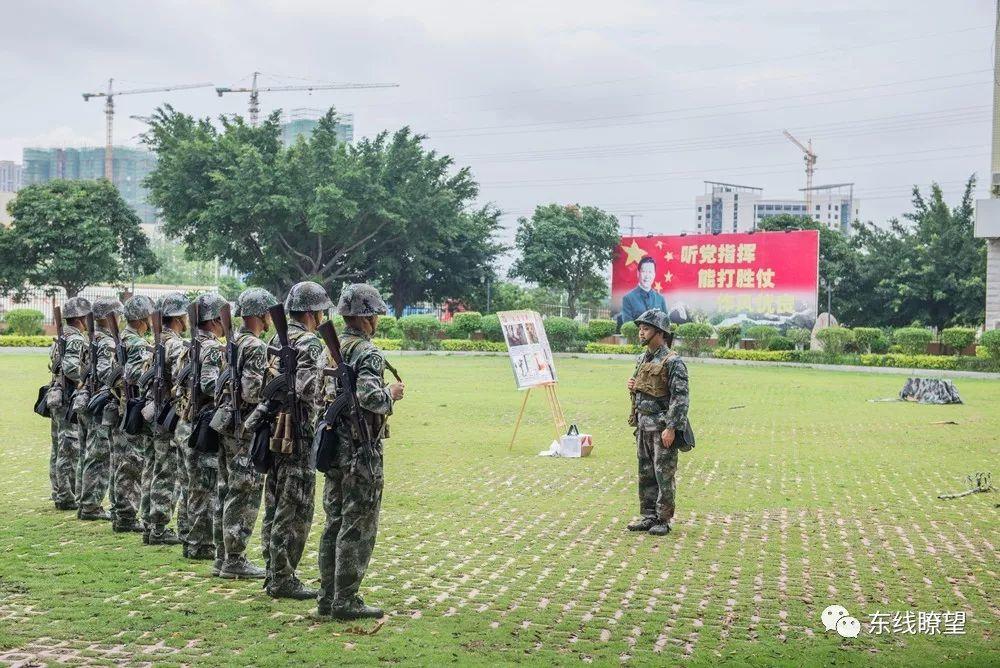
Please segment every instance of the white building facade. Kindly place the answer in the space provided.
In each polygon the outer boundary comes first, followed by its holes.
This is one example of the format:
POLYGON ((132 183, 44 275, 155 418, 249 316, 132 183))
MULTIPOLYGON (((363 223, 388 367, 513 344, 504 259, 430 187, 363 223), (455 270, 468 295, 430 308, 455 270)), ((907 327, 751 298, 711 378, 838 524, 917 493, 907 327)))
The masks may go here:
POLYGON ((764 198, 762 188, 715 182, 706 182, 706 193, 695 198, 695 228, 698 233, 726 233, 749 232, 757 229, 760 222, 767 217, 785 214, 800 216, 809 215, 816 222, 849 235, 854 221, 860 220, 860 203, 853 195, 853 184, 838 184, 815 187, 811 190, 808 205, 805 192, 802 198, 776 199, 764 198))
POLYGON ((9 193, 16 192, 22 187, 22 168, 21 164, 11 161, 3 160, 0 163, 0 192, 4 192, 9 193))

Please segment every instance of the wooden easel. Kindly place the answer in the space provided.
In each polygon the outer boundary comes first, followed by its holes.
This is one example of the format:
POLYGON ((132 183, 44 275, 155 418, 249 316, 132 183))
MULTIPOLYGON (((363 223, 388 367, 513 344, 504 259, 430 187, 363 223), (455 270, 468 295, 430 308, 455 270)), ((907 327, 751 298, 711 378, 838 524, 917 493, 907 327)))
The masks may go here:
MULTIPOLYGON (((550 382, 539 386, 544 388, 546 396, 553 419, 555 428, 556 441, 565 433, 567 425, 560 402, 557 395, 555 382, 550 382)), ((508 446, 508 452, 510 452, 516 439, 531 391, 533 388, 529 387, 526 391, 515 426, 514 432, 511 440, 508 446)))

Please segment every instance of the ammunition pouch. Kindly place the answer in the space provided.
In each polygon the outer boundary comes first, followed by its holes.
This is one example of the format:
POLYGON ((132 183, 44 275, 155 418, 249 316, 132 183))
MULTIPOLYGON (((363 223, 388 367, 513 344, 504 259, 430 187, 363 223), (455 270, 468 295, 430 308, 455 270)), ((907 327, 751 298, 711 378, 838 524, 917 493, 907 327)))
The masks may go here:
POLYGON ((146 421, 141 413, 146 403, 144 398, 135 398, 126 400, 125 411, 122 422, 121 428, 126 434, 133 435, 141 434, 146 421))
POLYGON ((653 397, 660 398, 668 396, 669 390, 666 365, 661 363, 648 363, 643 363, 636 372, 634 389, 639 392, 649 395, 653 397))
POLYGON ((220 443, 219 434, 209 427, 215 410, 211 407, 206 407, 199 412, 192 424, 192 429, 188 441, 188 447, 205 454, 214 454, 218 452, 220 443))
POLYGON ((254 431, 253 439, 250 447, 249 458, 253 467, 258 473, 265 474, 270 470, 273 462, 273 456, 270 450, 270 442, 272 435, 272 429, 273 425, 272 421, 264 419, 258 422, 254 431))
POLYGON ((231 434, 234 426, 234 411, 230 402, 226 402, 218 406, 214 412, 209 425, 211 429, 220 434, 231 434))
POLYGON ((48 418, 51 417, 51 413, 49 405, 47 401, 47 397, 49 393, 50 385, 44 385, 39 388, 37 398, 33 408, 34 412, 40 416, 48 418))
POLYGON ((311 458, 316 470, 325 473, 336 467, 338 455, 341 447, 338 425, 346 416, 349 408, 349 399, 346 392, 341 392, 332 403, 328 405, 324 414, 317 423, 313 440, 311 458))
POLYGON ((695 438, 694 433, 689 421, 685 421, 685 425, 683 429, 675 430, 675 441, 674 445, 680 452, 687 452, 691 450, 695 447, 695 438))
POLYGON ((104 388, 96 393, 89 400, 86 407, 86 412, 96 419, 101 419, 105 407, 112 399, 112 394, 109 388, 104 388))
POLYGON ((173 403, 171 402, 165 402, 161 407, 159 412, 155 417, 155 426, 159 433, 167 433, 171 434, 175 432, 179 419, 173 403))

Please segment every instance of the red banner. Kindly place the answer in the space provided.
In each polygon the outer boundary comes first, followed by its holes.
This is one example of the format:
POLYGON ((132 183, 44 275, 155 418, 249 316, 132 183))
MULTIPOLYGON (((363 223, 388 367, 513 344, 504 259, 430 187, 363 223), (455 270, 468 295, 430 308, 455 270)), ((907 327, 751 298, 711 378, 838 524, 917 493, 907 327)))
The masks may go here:
POLYGON ((612 311, 619 313, 619 322, 631 321, 647 308, 660 308, 668 312, 673 323, 706 320, 716 325, 739 323, 772 324, 783 329, 787 326, 812 328, 817 315, 817 298, 819 235, 814 229, 788 232, 761 232, 741 234, 623 237, 612 268, 612 311))

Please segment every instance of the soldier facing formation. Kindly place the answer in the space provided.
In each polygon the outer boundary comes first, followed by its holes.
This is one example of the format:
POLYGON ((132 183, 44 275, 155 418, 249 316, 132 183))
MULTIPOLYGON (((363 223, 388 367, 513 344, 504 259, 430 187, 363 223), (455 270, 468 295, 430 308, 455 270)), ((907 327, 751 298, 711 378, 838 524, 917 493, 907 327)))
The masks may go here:
POLYGON ((124 300, 71 298, 56 312, 59 334, 50 351, 50 384, 42 390, 36 411, 51 417, 50 483, 56 509, 77 510, 80 520, 109 520, 113 531, 141 533, 143 545, 180 545, 187 559, 212 561, 211 575, 229 579, 261 579, 267 594, 275 598, 318 599, 318 616, 341 619, 381 617, 381 609, 365 605, 357 594, 374 547, 382 489, 382 440, 388 437, 388 416, 405 391, 401 381, 387 385, 382 375, 387 368, 395 372, 371 339, 386 305, 374 287, 358 284, 345 287, 337 309, 346 321, 343 347, 325 313, 334 305, 321 285, 306 281, 293 286, 283 305, 265 289, 249 287, 232 306, 216 293, 201 294, 191 303, 181 292, 164 295, 156 304, 141 294, 124 300), (316 469, 323 471, 326 523, 320 546, 321 590, 309 589, 296 574, 313 521, 316 469), (263 501, 262 537, 264 568, 252 563, 245 552, 263 501), (274 341, 262 339, 273 326, 278 331, 274 341), (243 319, 234 331, 233 316, 243 319))

